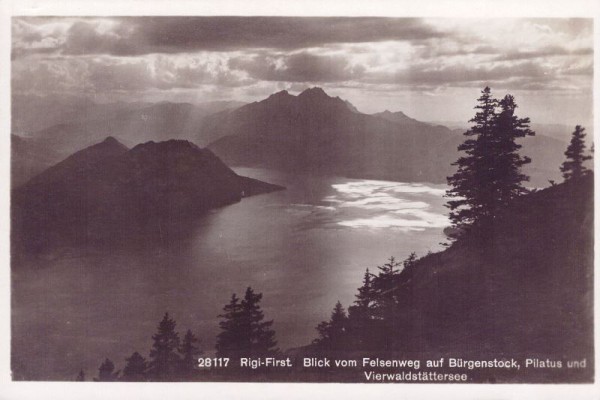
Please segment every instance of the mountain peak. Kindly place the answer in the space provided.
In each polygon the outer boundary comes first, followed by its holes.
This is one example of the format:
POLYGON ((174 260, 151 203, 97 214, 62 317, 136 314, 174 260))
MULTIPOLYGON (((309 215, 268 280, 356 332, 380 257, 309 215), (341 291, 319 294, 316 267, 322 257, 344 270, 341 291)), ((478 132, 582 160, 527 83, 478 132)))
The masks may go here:
POLYGON ((319 97, 325 97, 329 98, 330 97, 322 88, 318 87, 315 87, 304 90, 301 94, 300 92, 299 97, 310 97, 314 98, 319 97))
POLYGON ((267 99, 276 99, 276 100, 292 97, 287 90, 284 90, 277 92, 270 95, 267 99))
POLYGON ((41 183, 50 184, 55 181, 61 179, 68 173, 79 170, 80 171, 88 169, 104 160, 119 156, 130 150, 111 135, 103 141, 90 146, 76 152, 60 162, 42 172, 38 175, 33 177, 25 186, 34 186, 41 183))
POLYGON ((181 150, 201 150, 198 146, 191 142, 187 140, 175 139, 170 139, 170 140, 159 142, 150 141, 136 145, 132 150, 134 152, 149 150, 154 151, 181 150))
POLYGON ((386 109, 385 111, 373 114, 372 115, 376 117, 382 118, 392 122, 398 123, 409 124, 424 124, 406 115, 404 112, 400 111, 393 112, 386 109))
POLYGON ((102 143, 111 144, 120 144, 122 145, 116 138, 112 136, 107 136, 102 142, 102 143))
POLYGON ((406 114, 404 112, 400 111, 393 112, 387 109, 382 112, 378 114, 383 115, 393 115, 402 116, 406 116, 406 114))
MULTIPOLYGON (((113 149, 120 152, 129 150, 129 148, 123 144, 113 136, 107 136, 103 141, 96 144, 88 147, 87 149, 113 149)), ((85 151, 85 149, 81 151, 85 151)))

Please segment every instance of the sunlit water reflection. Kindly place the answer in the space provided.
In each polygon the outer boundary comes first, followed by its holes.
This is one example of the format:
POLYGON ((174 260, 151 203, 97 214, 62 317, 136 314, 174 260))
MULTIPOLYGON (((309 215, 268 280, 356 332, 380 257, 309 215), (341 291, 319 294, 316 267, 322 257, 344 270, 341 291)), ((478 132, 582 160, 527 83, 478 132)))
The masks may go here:
POLYGON ((422 231, 428 228, 443 228, 449 225, 448 218, 437 210, 433 210, 431 203, 439 199, 446 191, 442 188, 437 188, 419 184, 366 180, 361 180, 331 185, 336 190, 336 194, 326 197, 324 201, 337 205, 338 209, 343 208, 351 208, 364 215, 360 218, 346 218, 338 222, 339 225, 358 228, 395 228, 405 231, 422 231), (365 219, 364 214, 369 214, 365 219))

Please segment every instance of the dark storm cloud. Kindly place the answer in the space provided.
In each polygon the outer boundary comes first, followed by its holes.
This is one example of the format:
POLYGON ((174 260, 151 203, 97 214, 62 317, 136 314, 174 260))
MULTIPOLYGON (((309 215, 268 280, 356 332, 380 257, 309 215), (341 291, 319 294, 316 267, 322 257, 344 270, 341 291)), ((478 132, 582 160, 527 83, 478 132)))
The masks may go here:
POLYGON ((234 58, 229 61, 229 68, 246 71, 251 78, 269 81, 302 82, 336 82, 359 78, 363 75, 365 68, 360 65, 352 66, 345 57, 337 56, 320 56, 304 52, 278 57, 259 55, 249 58, 234 58))
MULTIPOLYGON (((407 18, 316 18, 276 17, 130 17, 116 19, 116 24, 109 30, 98 29, 98 23, 93 19, 82 18, 68 29, 64 42, 56 48, 66 54, 90 54, 137 55, 153 53, 184 53, 204 50, 223 51, 247 48, 261 48, 296 49, 334 43, 360 43, 396 40, 416 41, 443 36, 442 32, 428 25, 419 19, 407 18)), ((23 23, 27 23, 35 18, 22 18, 23 23)), ((32 27, 31 34, 36 34, 32 27)))
POLYGON ((133 31, 124 25, 119 24, 109 31, 101 33, 97 30, 96 24, 82 21, 77 21, 68 30, 66 34, 66 39, 62 47, 63 53, 75 55, 88 54, 106 54, 123 55, 134 54, 136 51, 136 44, 131 38, 133 31))

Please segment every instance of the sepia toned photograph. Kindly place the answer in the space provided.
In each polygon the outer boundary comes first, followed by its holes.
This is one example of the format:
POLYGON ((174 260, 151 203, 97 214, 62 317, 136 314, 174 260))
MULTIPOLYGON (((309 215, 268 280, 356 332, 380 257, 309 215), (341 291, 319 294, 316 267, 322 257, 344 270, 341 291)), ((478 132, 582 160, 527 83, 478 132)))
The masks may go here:
POLYGON ((485 18, 435 18, 347 16, 12 16, 10 27, 10 366, 12 381, 111 382, 253 382, 403 384, 594 383, 594 18, 485 18))

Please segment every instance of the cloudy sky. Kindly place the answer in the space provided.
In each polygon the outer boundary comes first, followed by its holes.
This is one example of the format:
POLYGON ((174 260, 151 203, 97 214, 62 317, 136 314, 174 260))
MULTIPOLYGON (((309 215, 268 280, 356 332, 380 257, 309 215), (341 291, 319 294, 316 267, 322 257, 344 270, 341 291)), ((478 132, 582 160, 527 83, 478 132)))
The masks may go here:
POLYGON ((362 112, 394 111, 401 110, 418 119, 444 121, 467 121, 472 115, 476 97, 483 86, 489 85, 498 97, 508 93, 515 95, 521 114, 539 123, 589 124, 592 117, 593 79, 593 25, 591 19, 442 19, 199 17, 61 18, 13 17, 12 34, 12 94, 63 95, 89 96, 98 101, 179 101, 200 102, 216 100, 256 101, 283 89, 296 93, 310 86, 321 86, 330 94, 349 100, 362 112))

